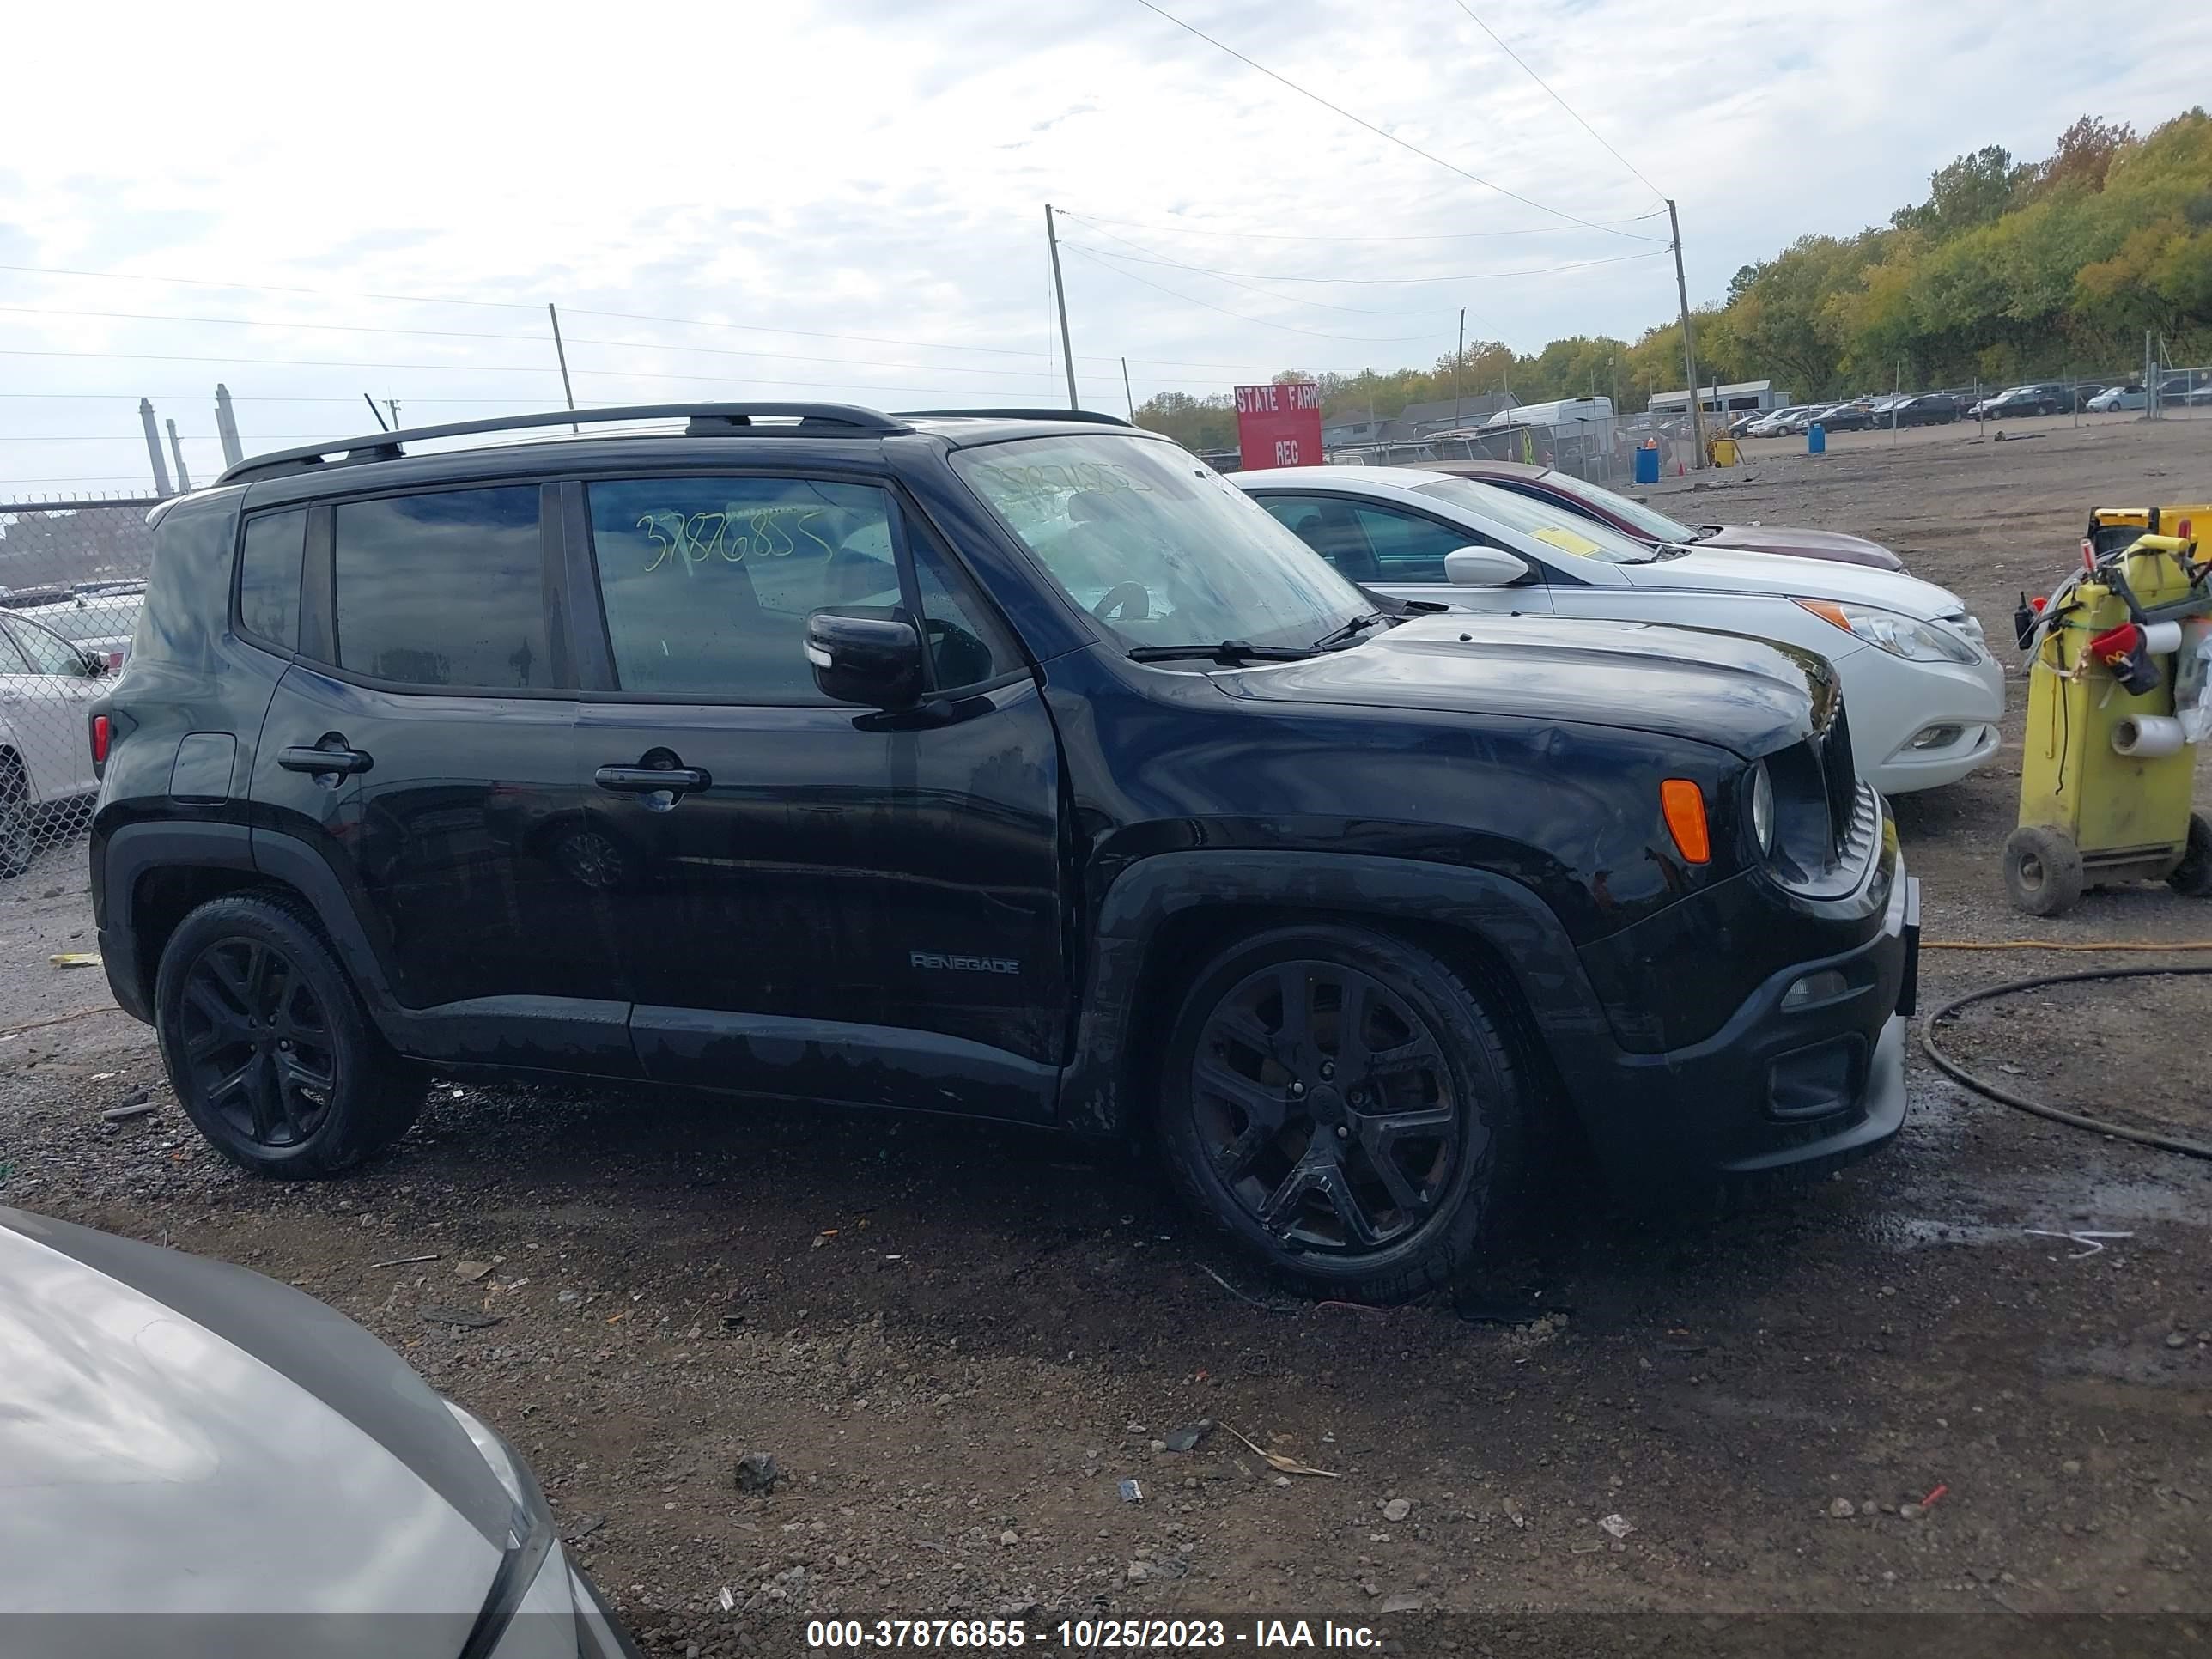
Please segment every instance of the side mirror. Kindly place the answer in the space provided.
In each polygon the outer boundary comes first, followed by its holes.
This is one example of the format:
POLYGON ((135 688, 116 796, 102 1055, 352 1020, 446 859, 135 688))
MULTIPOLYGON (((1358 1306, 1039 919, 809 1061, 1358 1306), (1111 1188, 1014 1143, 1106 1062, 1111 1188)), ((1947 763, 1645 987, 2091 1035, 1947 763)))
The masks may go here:
POLYGON ((820 691, 837 702, 890 712, 909 710, 920 702, 924 683, 924 647, 921 633, 912 622, 881 606, 817 609, 808 616, 803 647, 820 691))
POLYGON ((1493 588, 1510 585, 1527 576, 1530 568, 1524 560, 1504 550, 1473 544, 1448 553, 1444 561, 1446 580, 1453 585, 1493 588))

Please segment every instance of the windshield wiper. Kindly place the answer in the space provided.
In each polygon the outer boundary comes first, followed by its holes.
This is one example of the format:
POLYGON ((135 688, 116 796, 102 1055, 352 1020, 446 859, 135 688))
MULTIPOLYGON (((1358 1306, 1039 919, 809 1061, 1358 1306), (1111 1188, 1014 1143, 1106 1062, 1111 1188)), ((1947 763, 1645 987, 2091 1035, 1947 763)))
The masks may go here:
POLYGON ((1238 640, 1226 640, 1212 644, 1184 644, 1140 646, 1130 648, 1126 654, 1130 659, 1140 662, 1162 662, 1182 659, 1209 659, 1230 667, 1253 661, 1294 661, 1306 659, 1316 653, 1312 648, 1257 646, 1238 640))
POLYGON ((1376 624, 1391 623, 1395 619, 1379 611, 1355 617, 1313 642, 1313 649, 1324 650, 1352 642, 1363 630, 1376 624))

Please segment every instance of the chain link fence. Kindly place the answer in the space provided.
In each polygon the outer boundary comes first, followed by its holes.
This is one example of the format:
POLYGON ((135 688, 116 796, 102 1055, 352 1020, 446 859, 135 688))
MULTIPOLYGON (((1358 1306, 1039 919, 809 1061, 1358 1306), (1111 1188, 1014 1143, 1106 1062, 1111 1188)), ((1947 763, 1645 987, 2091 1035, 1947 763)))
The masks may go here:
POLYGON ((38 862, 79 856, 72 848, 89 824, 96 790, 88 711, 128 657, 150 572, 153 539, 146 518, 152 499, 100 501, 37 500, 0 503, 0 880, 21 878, 38 862))

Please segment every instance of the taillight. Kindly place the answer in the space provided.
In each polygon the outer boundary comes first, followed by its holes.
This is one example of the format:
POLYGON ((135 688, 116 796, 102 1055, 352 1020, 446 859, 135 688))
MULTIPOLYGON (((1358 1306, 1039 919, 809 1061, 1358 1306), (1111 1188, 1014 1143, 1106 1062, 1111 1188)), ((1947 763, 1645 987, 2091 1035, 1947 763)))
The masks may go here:
POLYGON ((104 765, 107 760, 112 741, 112 725, 110 717, 104 713, 94 716, 91 722, 91 737, 92 757, 95 765, 104 765))

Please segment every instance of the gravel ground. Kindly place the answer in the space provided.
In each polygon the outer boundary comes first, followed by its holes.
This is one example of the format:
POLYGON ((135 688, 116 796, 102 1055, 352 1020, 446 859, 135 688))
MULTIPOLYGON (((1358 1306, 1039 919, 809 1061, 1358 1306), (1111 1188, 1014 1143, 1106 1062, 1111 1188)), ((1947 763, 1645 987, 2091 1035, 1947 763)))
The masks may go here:
MULTIPOLYGON (((290 1188, 241 1176, 206 1153, 167 1092, 149 1033, 109 1012, 102 981, 47 965, 88 927, 80 843, 57 848, 0 896, 0 1200, 248 1264, 311 1291, 368 1325, 530 1455, 580 1555, 650 1649, 795 1653, 809 1616, 1133 1614, 1357 1620, 1408 1652, 1505 1650, 1498 1615, 1536 1621, 1528 1650, 1730 1650, 1729 1613, 1964 1613, 1940 1644, 2029 1650, 2017 1614, 2095 1613, 2105 1651, 2189 1646, 2212 1613, 2212 1166, 2045 1123, 1957 1091, 1916 1057, 1913 1118, 1893 1151, 1788 1200, 1720 1217, 1631 1217, 1568 1158, 1534 1228, 1473 1302, 1384 1311, 1283 1301, 1199 1243, 1143 1165, 989 1127, 541 1088, 441 1085, 420 1128, 349 1180, 290 1188), (1692 1615, 1664 1630, 1544 1623, 1565 1614, 1692 1615), (733 1467, 750 1449, 777 1459, 773 1492, 741 1492, 733 1467), (118 1126, 100 1115, 144 1091, 155 1111, 118 1126), (1218 1424, 1188 1452, 1161 1443, 1200 1423, 1218 1424), (1278 1473, 1252 1447, 1335 1476, 1278 1473)), ((2063 570, 2088 504, 2176 496, 2212 480, 2212 422, 2085 428, 2015 449, 1936 434, 1837 438, 1823 462, 1754 447, 1749 466, 1695 499, 1695 516, 1792 520, 1868 531, 1969 599, 2002 640, 2014 594, 2063 570)), ((2044 994, 1971 1012, 1952 1046, 2024 1090, 2212 1139, 2201 979, 2044 994)), ((2204 911, 2152 888, 2094 898, 2065 920, 2030 924, 2005 907, 1996 860, 2017 784, 2014 745, 1987 775, 1899 811, 1932 939, 2212 938, 2204 911)), ((1926 958, 1923 1006, 1990 980, 2116 958, 1937 951, 1926 958)), ((1846 1624, 1850 1649, 1925 1635, 1846 1624)))

